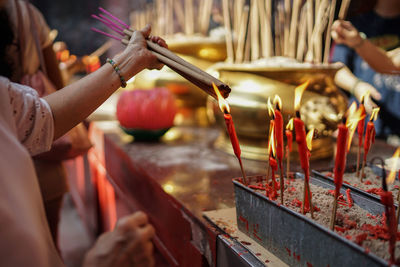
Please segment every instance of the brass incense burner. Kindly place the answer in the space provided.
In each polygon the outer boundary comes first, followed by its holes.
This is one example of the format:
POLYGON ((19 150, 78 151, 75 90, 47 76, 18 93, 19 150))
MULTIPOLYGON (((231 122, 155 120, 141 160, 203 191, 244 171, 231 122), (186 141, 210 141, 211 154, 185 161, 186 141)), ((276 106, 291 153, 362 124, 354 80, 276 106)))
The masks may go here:
MULTIPOLYGON (((326 158, 333 155, 333 142, 331 135, 347 109, 347 99, 333 83, 335 72, 341 68, 341 64, 322 65, 318 66, 268 67, 246 64, 235 65, 221 64, 216 64, 209 71, 214 75, 231 86, 232 92, 226 100, 230 106, 232 115, 244 158, 262 160, 267 160, 267 142, 269 130, 269 118, 267 107, 268 96, 273 100, 275 94, 279 95, 282 100, 282 110, 285 126, 289 119, 295 115, 294 104, 294 88, 309 79, 310 83, 302 98, 300 111, 302 119, 305 123, 307 130, 314 128, 318 131, 318 137, 313 142, 312 159, 326 158)), ((226 128, 222 114, 216 101, 210 97, 208 101, 208 108, 209 114, 223 130, 226 133, 226 128)), ((219 137, 216 143, 217 147, 233 154, 228 134, 224 134, 219 137)), ((297 158, 297 145, 294 140, 292 158, 297 158)))

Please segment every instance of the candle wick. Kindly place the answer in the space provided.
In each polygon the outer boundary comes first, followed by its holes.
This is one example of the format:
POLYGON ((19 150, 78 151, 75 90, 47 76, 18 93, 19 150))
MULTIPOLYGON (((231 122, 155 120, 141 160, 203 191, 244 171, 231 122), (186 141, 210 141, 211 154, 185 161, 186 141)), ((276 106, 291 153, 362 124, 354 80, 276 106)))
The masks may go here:
POLYGON ((342 123, 345 124, 346 124, 346 119, 347 119, 345 115, 342 119, 342 123))
POLYGON ((279 112, 280 111, 280 107, 278 103, 276 104, 276 108, 279 112))
POLYGON ((296 117, 298 118, 302 117, 300 115, 300 111, 298 110, 296 110, 296 117))
POLYGON ((223 110, 224 114, 229 115, 230 114, 227 109, 225 109, 223 110))

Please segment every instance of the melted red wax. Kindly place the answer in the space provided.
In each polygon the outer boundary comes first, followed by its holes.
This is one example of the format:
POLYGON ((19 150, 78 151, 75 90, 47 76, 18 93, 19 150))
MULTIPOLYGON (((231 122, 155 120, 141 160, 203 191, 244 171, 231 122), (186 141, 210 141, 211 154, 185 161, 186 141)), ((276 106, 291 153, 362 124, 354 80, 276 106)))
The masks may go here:
POLYGON ((366 185, 371 185, 372 184, 371 181, 367 180, 363 183, 366 185))
POLYGON ((239 241, 244 245, 251 245, 251 243, 246 241, 239 241))
POLYGON ((374 194, 379 195, 383 192, 383 189, 379 187, 380 188, 373 188, 366 190, 366 192, 374 194))
POLYGON ((307 267, 313 267, 313 265, 311 263, 307 262, 306 265, 307 263, 307 267))
POLYGON ((353 206, 353 201, 350 194, 350 189, 347 189, 346 192, 348 206, 351 207, 353 206))

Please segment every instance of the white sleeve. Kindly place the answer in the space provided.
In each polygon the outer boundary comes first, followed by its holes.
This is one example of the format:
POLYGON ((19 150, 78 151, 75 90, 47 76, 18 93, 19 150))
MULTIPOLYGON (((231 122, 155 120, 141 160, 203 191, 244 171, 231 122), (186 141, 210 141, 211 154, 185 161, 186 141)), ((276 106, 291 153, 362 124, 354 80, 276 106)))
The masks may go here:
POLYGON ((10 83, 9 88, 10 101, 13 108, 13 113, 19 141, 25 146, 31 155, 35 155, 45 151, 50 150, 53 141, 54 133, 54 121, 50 107, 46 101, 40 98, 35 90, 29 87, 14 83, 10 83))

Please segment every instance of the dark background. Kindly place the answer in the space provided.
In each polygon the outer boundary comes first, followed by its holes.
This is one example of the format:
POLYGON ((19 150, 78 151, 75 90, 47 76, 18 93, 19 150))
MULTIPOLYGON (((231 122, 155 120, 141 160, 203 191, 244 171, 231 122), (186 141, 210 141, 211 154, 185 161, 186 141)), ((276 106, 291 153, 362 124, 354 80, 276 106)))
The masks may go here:
MULTIPOLYGON (((144 2, 154 2, 150 0, 62 0, 30 0, 41 11, 52 29, 57 29, 59 33, 56 41, 64 41, 68 44, 70 52, 79 56, 92 53, 106 41, 106 38, 97 33, 91 31, 90 27, 96 27, 100 29, 105 30, 100 23, 90 17, 91 14, 97 13, 97 7, 102 6, 123 20, 129 23, 129 12, 140 7, 144 2)), ((352 0, 349 10, 348 17, 371 10, 377 0, 352 0)), ((115 40, 112 51, 119 51, 123 47, 115 40)), ((337 14, 342 1, 338 0, 336 10, 337 14)), ((214 0, 214 4, 220 2, 220 0, 214 0)))

